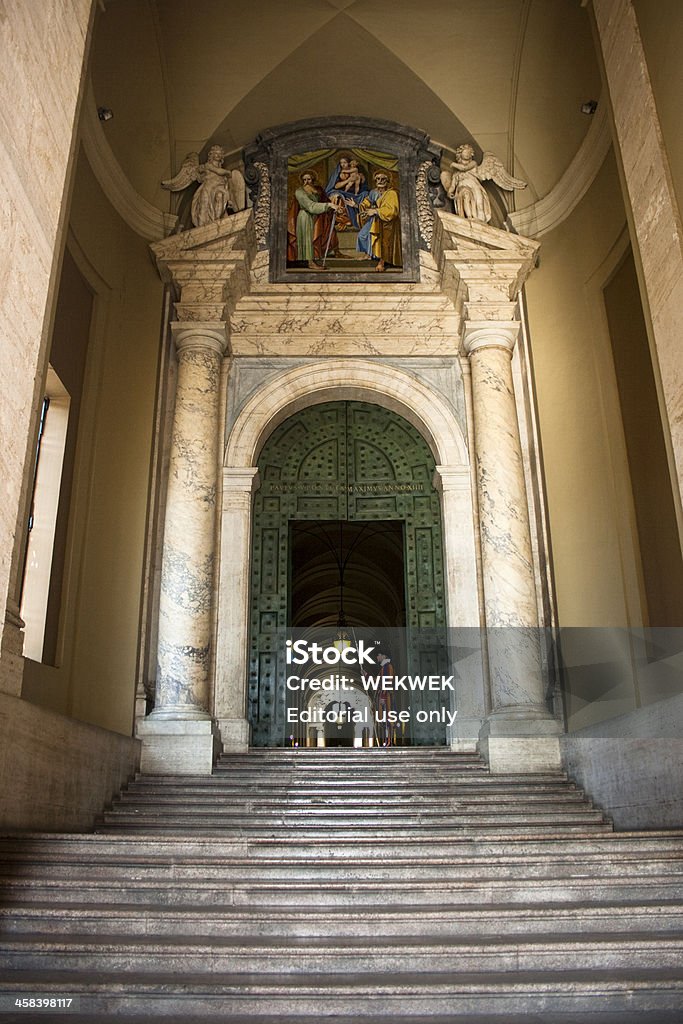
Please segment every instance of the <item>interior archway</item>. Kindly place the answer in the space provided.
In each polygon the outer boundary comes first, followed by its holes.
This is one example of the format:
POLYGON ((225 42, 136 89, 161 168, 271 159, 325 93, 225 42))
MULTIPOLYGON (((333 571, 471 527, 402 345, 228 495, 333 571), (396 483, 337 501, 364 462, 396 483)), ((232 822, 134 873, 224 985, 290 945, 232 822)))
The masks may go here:
POLYGON ((290 522, 290 562, 291 572, 289 624, 295 629, 311 627, 335 627, 341 619, 352 625, 376 625, 388 629, 405 627, 406 621, 403 524, 399 521, 360 522, 346 521, 295 521, 290 522))
MULTIPOLYGON (((251 569, 249 711, 253 745, 281 745, 290 735, 289 707, 302 706, 303 696, 292 697, 285 685, 284 641, 293 629, 326 631, 327 643, 333 643, 337 627, 385 633, 443 631, 447 623, 440 498, 434 486, 434 457, 424 438, 405 418, 378 405, 353 401, 311 405, 278 424, 262 448, 258 462, 261 485, 254 498, 251 569)), ((401 667, 433 670, 436 656, 433 643, 418 644, 414 654, 404 635, 393 641, 401 667)), ((411 743, 444 743, 445 731, 438 725, 411 733, 411 743)))

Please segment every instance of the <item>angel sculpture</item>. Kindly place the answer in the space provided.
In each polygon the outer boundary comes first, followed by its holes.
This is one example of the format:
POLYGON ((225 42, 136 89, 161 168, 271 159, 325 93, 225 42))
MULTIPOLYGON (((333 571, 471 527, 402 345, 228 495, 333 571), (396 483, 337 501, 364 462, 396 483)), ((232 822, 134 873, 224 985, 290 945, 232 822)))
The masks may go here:
POLYGON ((448 197, 454 201, 456 215, 489 223, 492 215, 489 197, 481 182, 487 180, 493 180, 501 189, 508 190, 527 188, 527 183, 508 174, 500 160, 492 152, 484 152, 481 163, 477 164, 474 158, 474 150, 470 144, 462 144, 455 151, 456 161, 451 163, 451 172, 445 171, 441 173, 441 181, 448 197))
POLYGON ((198 153, 192 152, 187 155, 178 173, 173 178, 162 181, 162 187, 172 191, 181 191, 195 181, 201 182, 193 197, 191 207, 191 219, 195 227, 203 226, 223 217, 228 210, 235 212, 246 208, 246 187, 244 177, 238 169, 229 170, 222 167, 226 155, 223 147, 215 145, 209 149, 206 163, 200 165, 198 153))

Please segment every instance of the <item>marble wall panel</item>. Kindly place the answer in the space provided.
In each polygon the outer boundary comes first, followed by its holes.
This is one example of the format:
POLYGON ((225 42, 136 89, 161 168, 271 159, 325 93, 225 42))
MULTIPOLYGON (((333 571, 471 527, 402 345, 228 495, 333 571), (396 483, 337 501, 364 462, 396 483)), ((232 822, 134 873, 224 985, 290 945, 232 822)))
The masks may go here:
MULTIPOLYGON (((465 404, 461 366, 458 356, 445 357, 429 357, 403 358, 397 357, 372 360, 377 367, 386 366, 403 370, 444 399, 454 412, 463 435, 467 435, 465 404)), ((226 437, 246 401, 266 383, 275 381, 279 374, 310 364, 312 360, 301 358, 248 357, 233 358, 230 368, 227 398, 226 437)))

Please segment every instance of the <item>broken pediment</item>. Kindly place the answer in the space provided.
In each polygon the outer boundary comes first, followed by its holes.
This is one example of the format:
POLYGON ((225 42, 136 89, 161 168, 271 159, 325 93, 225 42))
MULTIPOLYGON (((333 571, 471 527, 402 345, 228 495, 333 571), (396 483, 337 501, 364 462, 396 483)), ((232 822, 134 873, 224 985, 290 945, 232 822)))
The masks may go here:
POLYGON ((432 252, 442 278, 444 290, 453 298, 456 308, 461 309, 466 302, 469 318, 491 320, 506 320, 522 286, 537 263, 540 244, 536 241, 484 223, 436 210, 432 252))

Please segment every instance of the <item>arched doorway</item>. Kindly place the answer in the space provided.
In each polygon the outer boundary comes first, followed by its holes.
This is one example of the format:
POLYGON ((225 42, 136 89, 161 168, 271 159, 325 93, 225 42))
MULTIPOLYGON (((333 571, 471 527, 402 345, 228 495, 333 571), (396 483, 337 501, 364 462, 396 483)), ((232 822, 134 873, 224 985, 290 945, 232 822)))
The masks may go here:
MULTIPOLYGON (((347 618, 350 629, 394 630, 400 633, 402 649, 391 652, 400 669, 433 672, 442 667, 444 643, 436 638, 447 626, 440 499, 433 483, 435 464, 430 448, 417 429, 397 413, 375 404, 353 401, 338 401, 307 407, 282 422, 264 443, 258 462, 261 485, 254 498, 251 570, 249 712, 253 745, 275 746, 287 743, 292 734, 287 723, 288 694, 285 685, 283 632, 291 627, 330 628, 347 618)), ((445 743, 445 727, 437 722, 411 732, 406 742, 433 744, 445 743)), ((429 694, 410 698, 428 704, 429 694)))

